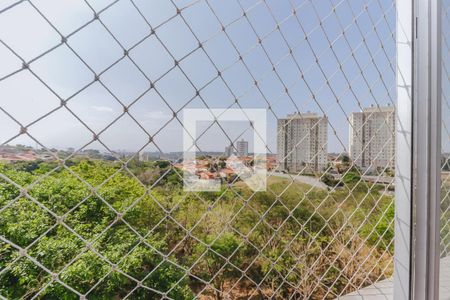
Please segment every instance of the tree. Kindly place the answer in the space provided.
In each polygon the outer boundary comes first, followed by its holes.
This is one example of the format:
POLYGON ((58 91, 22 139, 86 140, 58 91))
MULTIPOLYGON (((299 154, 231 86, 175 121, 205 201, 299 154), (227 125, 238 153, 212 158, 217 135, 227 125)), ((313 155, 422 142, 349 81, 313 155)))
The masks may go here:
MULTIPOLYGON (((230 258, 235 251, 238 250, 239 243, 237 238, 231 233, 227 232, 218 237, 214 236, 207 236, 206 241, 210 246, 207 248, 205 258, 197 271, 197 272, 206 273, 207 278, 213 280, 213 285, 216 290, 214 294, 216 300, 221 300, 225 282, 234 278, 240 274, 240 272, 226 261, 226 259, 230 258)), ((200 251, 204 251, 204 247, 199 247, 200 251)))
MULTIPOLYGON (((92 251, 83 251, 85 244, 77 235, 93 242, 92 247, 111 261, 119 264, 119 269, 141 279, 152 270, 152 274, 145 283, 158 290, 171 289, 168 296, 175 299, 192 299, 192 294, 183 271, 171 264, 157 267, 162 258, 155 250, 166 247, 166 241, 149 236, 145 241, 153 247, 145 246, 128 226, 121 222, 112 223, 117 217, 104 202, 105 200, 119 211, 129 206, 134 200, 143 195, 144 190, 137 180, 123 173, 116 173, 118 167, 101 162, 82 161, 70 169, 94 186, 102 185, 97 189, 97 194, 91 195, 88 186, 67 171, 56 172, 37 182, 28 193, 38 201, 60 216, 78 205, 63 221, 74 230, 76 235, 60 225, 44 234, 55 222, 54 218, 38 205, 26 198, 19 198, 8 208, 3 211, 0 220, 0 234, 19 246, 24 247, 35 241, 28 253, 52 271, 57 272, 66 266, 60 277, 63 281, 81 292, 86 292, 111 270, 111 266, 92 251), (104 230, 109 224, 114 225, 105 232, 104 230)), ((33 297, 51 276, 28 259, 20 258, 0 280, 0 293, 8 298, 33 297)), ((110 299, 124 296, 136 283, 114 271, 90 295, 97 299, 110 299)), ((158 211, 153 200, 147 196, 141 201, 150 205, 140 205, 140 212, 127 214, 123 217, 138 228, 145 228, 138 225, 145 221, 158 219, 158 211)), ((59 284, 51 284, 40 296, 51 299, 72 299, 74 295, 59 284)), ((6 174, 16 182, 24 184, 33 181, 33 174, 17 171, 0 166, 2 173, 6 174)), ((1 243, 0 248, 2 267, 14 260, 19 254, 6 243, 1 243)), ((2 204, 19 194, 10 184, 0 183, 0 199, 2 204)))
POLYGON ((352 171, 348 171, 343 177, 342 181, 346 184, 356 183, 360 181, 361 179, 360 173, 356 170, 350 170, 352 171))
MULTIPOLYGON (((74 159, 68 168, 58 168, 50 162, 40 162, 36 164, 0 164, 0 173, 20 186, 27 187, 27 192, 34 200, 21 196, 20 189, 6 180, 0 179, 0 233, 6 239, 22 247, 30 246, 27 253, 52 272, 60 272, 61 280, 83 294, 103 278, 87 298, 96 299, 111 299, 123 297, 136 287, 136 282, 112 268, 97 252, 128 275, 139 280, 146 278, 143 283, 155 291, 136 289, 130 297, 134 299, 162 298, 160 292, 173 299, 191 299, 205 288, 205 282, 210 282, 215 291, 213 298, 222 299, 225 291, 233 298, 248 298, 256 293, 254 283, 260 284, 259 297, 264 298, 275 292, 282 298, 288 298, 296 292, 302 295, 316 289, 313 297, 321 299, 331 284, 338 294, 350 283, 357 285, 368 283, 373 279, 389 274, 388 267, 391 262, 392 221, 393 213, 392 197, 380 196, 377 189, 340 189, 328 192, 285 179, 269 178, 269 191, 255 193, 242 184, 232 182, 217 192, 183 193, 181 176, 169 164, 148 162, 131 163, 125 171, 121 163, 102 160, 74 159), (317 287, 304 266, 315 262, 314 276, 324 276, 323 286, 317 287), (366 264, 361 270, 372 269, 371 274, 345 274, 358 268, 341 268, 356 262, 366 264), (59 216, 65 216, 64 222, 71 230, 60 224, 48 210, 59 216), (353 230, 364 222, 365 226, 358 233, 353 230), (368 248, 374 260, 366 260, 368 248), (91 243, 92 251, 81 238, 91 243), (343 283, 341 273, 349 279, 343 283), (377 205, 382 209, 374 211, 373 205, 377 205), (338 261, 330 268, 329 261, 338 261), (226 290, 233 285, 234 291, 226 290), (114 211, 122 213, 121 218, 114 211)), ((7 243, 0 243, 0 268, 5 270, 0 278, 0 294, 7 298, 32 298, 50 280, 51 276, 7 243)), ((58 283, 52 283, 39 296, 45 299, 77 299, 76 295, 58 283)), ((342 180, 348 184, 360 182, 360 172, 353 168, 342 180)), ((330 182, 335 179, 326 174, 330 182)))
POLYGON ((332 175, 328 173, 324 173, 321 177, 320 180, 328 186, 333 187, 335 187, 337 185, 341 185, 339 180, 336 180, 333 175, 332 175))

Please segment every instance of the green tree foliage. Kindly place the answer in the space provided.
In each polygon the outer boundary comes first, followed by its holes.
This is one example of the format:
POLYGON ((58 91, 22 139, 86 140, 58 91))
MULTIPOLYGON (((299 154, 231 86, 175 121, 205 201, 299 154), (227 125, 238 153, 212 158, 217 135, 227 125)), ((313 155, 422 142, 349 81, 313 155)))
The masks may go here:
POLYGON ((347 176, 342 180, 355 190, 342 188, 330 193, 284 179, 270 179, 267 192, 254 193, 240 181, 230 182, 232 189, 225 185, 219 192, 185 193, 182 187, 181 173, 166 162, 140 162, 132 159, 127 167, 116 161, 88 160, 73 160, 67 168, 52 162, 23 163, 0 165, 0 172, 8 179, 0 179, 0 234, 15 245, 28 249, 25 256, 9 244, 0 241, 0 267, 5 270, 0 277, 0 295, 12 299, 37 297, 45 299, 78 299, 77 294, 54 280, 47 271, 57 273, 60 280, 80 293, 88 293, 88 299, 120 299, 133 290, 132 299, 160 299, 162 293, 173 299, 192 299, 198 293, 222 300, 226 296, 247 298, 252 294, 265 299, 276 289, 280 299, 286 298, 295 293, 309 292, 315 287, 314 299, 321 299, 331 285, 337 292, 349 284, 341 278, 355 278, 355 285, 381 276, 391 263, 384 250, 390 247, 393 233, 390 221, 393 217, 392 198, 382 196, 379 213, 387 209, 387 214, 369 214, 380 197, 379 190, 370 187, 358 188, 358 172, 347 176), (359 260, 364 262, 370 247, 376 247, 372 255, 379 266, 369 278, 365 269, 339 268, 359 260), (308 280, 309 276, 325 278, 321 286, 314 286, 315 280, 308 280), (132 276, 151 289, 138 288, 132 276), (350 230, 364 224, 357 236, 350 230), (341 276, 347 269, 355 272, 341 276), (255 283, 262 287, 256 292, 255 283))
POLYGON ((352 184, 357 183, 359 182, 361 178, 360 173, 356 170, 350 170, 352 171, 348 171, 343 177, 342 181, 346 184, 352 184))
POLYGON ((343 184, 340 181, 335 179, 332 175, 328 173, 324 173, 321 177, 320 180, 325 184, 330 187, 340 186, 343 184))

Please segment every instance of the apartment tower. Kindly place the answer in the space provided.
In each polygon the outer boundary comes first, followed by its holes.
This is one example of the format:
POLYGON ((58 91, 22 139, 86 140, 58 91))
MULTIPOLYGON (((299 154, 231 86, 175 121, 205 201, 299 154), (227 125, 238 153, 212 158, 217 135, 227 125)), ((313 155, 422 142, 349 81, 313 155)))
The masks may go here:
POLYGON ((278 126, 277 148, 279 167, 282 171, 295 172, 320 172, 326 167, 327 161, 327 124, 328 122, 326 117, 321 117, 314 113, 307 113, 303 114, 297 113, 288 115, 285 119, 278 119, 278 126))
POLYGON ((233 155, 234 151, 233 152, 233 147, 231 144, 230 146, 226 146, 225 148, 225 152, 224 153, 225 157, 231 157, 229 156, 233 155))
POLYGON ((349 153, 350 157, 356 165, 364 171, 369 170, 374 170, 387 167, 393 168, 395 163, 395 110, 393 106, 377 107, 364 108, 361 112, 353 112, 350 118, 349 135, 349 153))
POLYGON ((239 157, 243 157, 248 156, 248 142, 242 139, 239 142, 238 140, 236 144, 237 152, 237 156, 239 157))

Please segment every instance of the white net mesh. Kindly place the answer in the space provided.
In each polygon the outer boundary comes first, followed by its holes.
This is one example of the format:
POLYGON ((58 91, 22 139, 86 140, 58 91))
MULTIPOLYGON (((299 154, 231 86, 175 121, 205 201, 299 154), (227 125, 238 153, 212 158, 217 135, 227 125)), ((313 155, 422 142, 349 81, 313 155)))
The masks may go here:
POLYGON ((450 125, 449 121, 450 103, 449 94, 450 96, 449 75, 450 62, 449 57, 449 51, 450 47, 449 42, 450 38, 449 25, 449 15, 450 3, 447 1, 442 1, 442 37, 441 41, 442 67, 442 102, 441 106, 442 110, 442 160, 441 191, 442 195, 441 208, 441 254, 443 257, 448 256, 450 244, 449 218, 450 208, 449 198, 450 194, 449 185, 450 158, 449 154, 450 144, 450 130, 449 132, 450 125))
MULTIPOLYGON (((0 126, 0 294, 2 298, 97 299, 125 298, 136 299, 333 299, 391 276, 393 272, 395 61, 395 1, 387 0, 328 1, 264 0, 145 1, 141 0, 67 1, 25 0, 0 3, 0 126), (249 121, 236 126, 217 120, 204 125, 193 140, 197 151, 198 177, 221 177, 222 186, 219 192, 183 192, 182 146, 184 108, 223 109, 265 108, 268 116, 267 162, 268 178, 267 192, 253 192, 224 165, 224 146, 231 146, 228 154, 245 151, 238 142, 257 134, 249 121)), ((245 156, 251 167, 251 142, 245 156)))

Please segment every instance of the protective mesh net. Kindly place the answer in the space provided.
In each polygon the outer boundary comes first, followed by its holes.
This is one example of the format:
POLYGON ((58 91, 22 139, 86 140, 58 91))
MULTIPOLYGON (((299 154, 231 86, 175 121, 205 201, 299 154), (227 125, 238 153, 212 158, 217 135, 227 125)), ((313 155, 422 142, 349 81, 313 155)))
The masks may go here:
POLYGON ((450 180, 449 176, 450 166, 450 158, 449 154, 450 144, 450 125, 449 121, 450 105, 449 75, 450 61, 449 53, 450 45, 449 47, 450 34, 449 29, 450 21, 449 17, 450 1, 442 1, 442 26, 441 50, 442 60, 442 101, 441 105, 442 121, 442 135, 441 139, 442 143, 442 156, 441 161, 442 165, 441 192, 442 196, 441 207, 441 253, 442 257, 448 256, 450 244, 450 229, 449 225, 450 217, 450 180))
POLYGON ((331 0, 327 1, 273 0, 167 0, 67 1, 23 0, 0 3, 0 125, 0 294, 2 298, 123 299, 333 299, 391 276, 393 272, 395 61, 395 6, 393 0, 331 0), (268 171, 267 192, 254 192, 224 166, 224 160, 214 150, 231 145, 231 152, 239 151, 238 140, 257 133, 248 121, 238 129, 216 120, 203 126, 194 140, 200 166, 198 176, 221 177, 222 186, 219 192, 183 192, 182 148, 183 108, 218 109, 266 108, 268 118, 267 161, 268 171))

